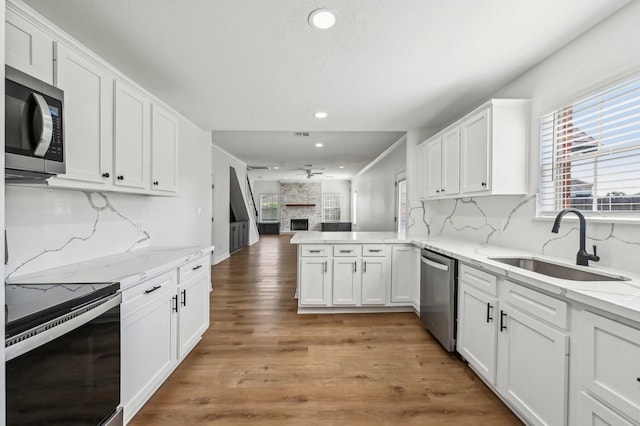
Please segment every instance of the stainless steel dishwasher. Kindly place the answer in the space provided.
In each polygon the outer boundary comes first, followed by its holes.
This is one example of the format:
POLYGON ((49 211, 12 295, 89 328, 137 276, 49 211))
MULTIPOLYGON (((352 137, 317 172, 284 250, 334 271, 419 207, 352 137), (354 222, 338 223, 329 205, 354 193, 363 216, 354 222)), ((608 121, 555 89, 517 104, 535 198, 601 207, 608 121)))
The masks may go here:
POLYGON ((457 283, 457 260, 423 248, 421 252, 420 313, 420 318, 425 327, 442 345, 448 352, 453 352, 455 348, 455 334, 457 283))

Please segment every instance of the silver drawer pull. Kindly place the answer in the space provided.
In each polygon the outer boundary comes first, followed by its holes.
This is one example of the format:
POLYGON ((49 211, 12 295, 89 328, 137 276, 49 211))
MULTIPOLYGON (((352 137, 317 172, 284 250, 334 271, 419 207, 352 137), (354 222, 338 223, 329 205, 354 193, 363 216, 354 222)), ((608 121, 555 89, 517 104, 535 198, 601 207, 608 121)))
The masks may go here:
POLYGON ((354 250, 340 250, 340 253, 350 253, 354 250))
POLYGON ((320 253, 324 250, 308 250, 309 253, 320 253))
POLYGON ((158 286, 154 286, 153 288, 145 290, 144 294, 149 294, 161 288, 161 287, 159 284, 158 286))
POLYGON ((203 265, 198 265, 194 267, 193 266, 192 270, 197 270, 203 267, 203 265))
POLYGON ((381 249, 368 249, 368 251, 374 253, 380 252, 383 250, 381 249))

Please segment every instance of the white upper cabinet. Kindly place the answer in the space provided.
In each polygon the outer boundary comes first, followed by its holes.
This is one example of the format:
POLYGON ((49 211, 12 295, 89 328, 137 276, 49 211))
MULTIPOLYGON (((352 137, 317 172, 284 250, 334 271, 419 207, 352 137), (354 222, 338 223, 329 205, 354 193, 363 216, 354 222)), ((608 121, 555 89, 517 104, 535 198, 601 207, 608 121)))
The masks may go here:
POLYGON ((490 111, 486 109, 464 120, 461 124, 461 184, 461 191, 464 193, 477 192, 485 192, 490 190, 490 185, 489 166, 490 160, 489 155, 489 137, 488 132, 490 111))
POLYGON ((23 18, 21 11, 15 10, 13 5, 7 4, 6 14, 5 37, 5 63, 45 82, 49 84, 53 84, 53 65, 54 41, 52 37, 32 23, 23 18))
POLYGON ((114 132, 115 184, 119 186, 138 188, 144 189, 149 187, 149 173, 148 169, 150 140, 149 135, 149 112, 150 102, 144 95, 116 79, 115 84, 114 132))
POLYGON ((88 182, 104 185, 110 185, 112 181, 112 152, 113 148, 112 119, 113 97, 113 78, 100 66, 61 43, 56 43, 55 84, 64 91, 66 167, 66 174, 59 177, 88 182))
POLYGON ((178 133, 178 119, 172 114, 158 105, 153 103, 152 107, 151 126, 151 189, 154 191, 160 191, 175 192, 177 189, 178 133))
POLYGON ((422 190, 420 194, 421 198, 439 199, 455 196, 466 196, 524 194, 527 190, 526 186, 528 123, 529 101, 494 99, 478 108, 419 146, 420 178, 422 190))

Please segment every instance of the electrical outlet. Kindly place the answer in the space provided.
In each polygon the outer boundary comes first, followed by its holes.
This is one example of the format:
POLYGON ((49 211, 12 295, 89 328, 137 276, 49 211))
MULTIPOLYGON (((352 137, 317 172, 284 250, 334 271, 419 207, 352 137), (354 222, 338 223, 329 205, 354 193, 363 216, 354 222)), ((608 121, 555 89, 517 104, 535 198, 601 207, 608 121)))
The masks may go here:
POLYGON ((197 216, 201 216, 203 212, 202 208, 197 208, 197 216))
POLYGON ((144 233, 141 222, 136 222, 136 231, 138 235, 140 235, 144 233))

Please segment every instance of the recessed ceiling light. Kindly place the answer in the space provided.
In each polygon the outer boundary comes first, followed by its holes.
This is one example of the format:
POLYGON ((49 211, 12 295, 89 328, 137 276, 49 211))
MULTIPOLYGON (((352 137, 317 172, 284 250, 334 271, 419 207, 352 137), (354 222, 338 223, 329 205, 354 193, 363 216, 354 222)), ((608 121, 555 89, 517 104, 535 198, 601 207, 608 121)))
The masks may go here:
POLYGON ((315 118, 322 119, 327 117, 329 115, 325 112, 319 111, 321 112, 316 112, 314 115, 315 118))
POLYGON ((314 145, 318 148, 324 147, 323 146, 323 144, 321 143, 317 143, 314 145))
POLYGON ((344 169, 344 166, 339 166, 340 169, 344 169))
POLYGON ((279 166, 274 166, 273 169, 278 170, 279 168, 279 166))
POLYGON ((332 11, 324 8, 320 8, 313 11, 309 16, 308 21, 310 25, 314 28, 319 29, 328 29, 334 26, 337 20, 336 14, 332 11))

